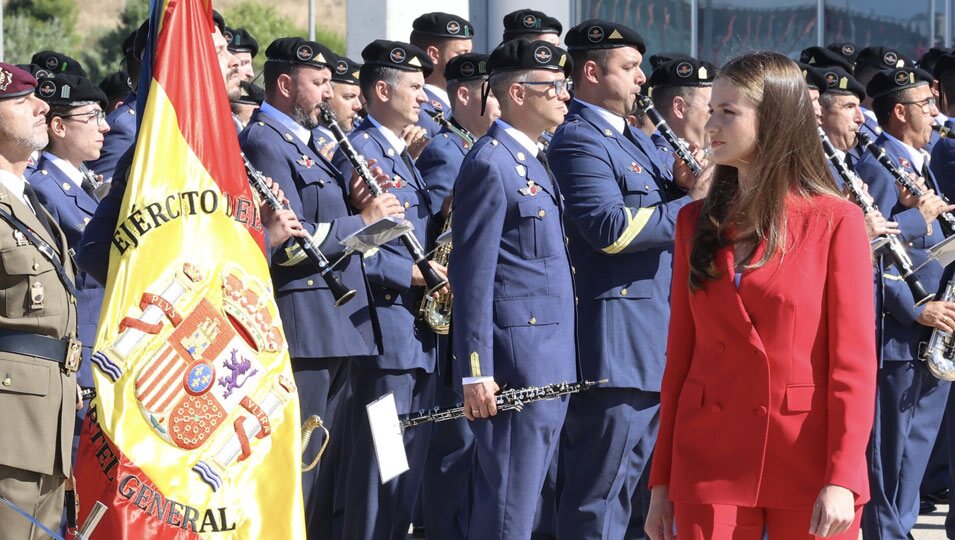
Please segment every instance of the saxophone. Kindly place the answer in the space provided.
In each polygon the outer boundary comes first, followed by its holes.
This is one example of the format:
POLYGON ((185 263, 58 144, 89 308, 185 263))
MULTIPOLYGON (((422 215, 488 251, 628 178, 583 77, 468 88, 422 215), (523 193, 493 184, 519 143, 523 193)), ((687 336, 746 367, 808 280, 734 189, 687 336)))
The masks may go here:
MULTIPOLYGON (((421 301, 418 312, 418 317, 427 324, 436 334, 445 335, 449 333, 452 305, 452 293, 440 293, 435 296, 426 294, 421 301)), ((476 140, 470 132, 445 118, 441 111, 429 112, 436 122, 449 131, 460 138, 467 144, 467 148, 473 147, 476 140)), ((452 247, 450 239, 436 248, 432 261, 447 267, 452 247)), ((451 230, 451 215, 450 211, 441 231, 442 236, 451 230)))
MULTIPOLYGON (((948 332, 935 328, 932 332, 931 336, 922 353, 922 357, 931 373, 940 380, 951 381, 955 380, 955 336, 948 332)), ((955 279, 949 281, 940 300, 947 302, 955 301, 955 279)))
MULTIPOLYGON (((435 295, 425 294, 419 307, 418 315, 436 334, 445 335, 449 333, 452 304, 452 293, 442 293, 435 295)), ((452 247, 450 239, 436 248, 432 260, 437 263, 447 267, 452 247)), ((451 217, 450 212, 440 233, 446 234, 451 228, 451 217)))

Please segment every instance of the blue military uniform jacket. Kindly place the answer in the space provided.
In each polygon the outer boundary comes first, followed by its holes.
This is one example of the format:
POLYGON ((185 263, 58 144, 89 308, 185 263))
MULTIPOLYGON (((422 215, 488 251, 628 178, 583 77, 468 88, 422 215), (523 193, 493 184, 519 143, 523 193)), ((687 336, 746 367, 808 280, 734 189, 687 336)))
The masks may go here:
POLYGON ((131 93, 124 102, 107 116, 107 120, 110 130, 105 136, 100 157, 96 160, 85 164, 98 175, 102 175, 105 182, 112 182, 119 158, 130 148, 134 145, 136 134, 136 111, 137 99, 135 93, 131 93))
MULTIPOLYGON (((276 294, 276 301, 285 326, 291 358, 317 358, 376 355, 380 351, 360 256, 355 254, 334 267, 345 284, 357 291, 355 298, 340 307, 335 307, 334 298, 326 284, 293 239, 273 248, 271 272, 276 294)), ((340 240, 365 226, 360 215, 351 215, 345 201, 345 179, 339 171, 316 151, 293 134, 277 119, 260 109, 256 111, 240 136, 240 146, 254 167, 278 182, 289 201, 290 207, 321 251, 333 263, 345 253, 340 240)))
POLYGON ((581 359, 582 377, 586 379, 609 379, 609 386, 659 391, 665 360, 665 340, 669 319, 669 298, 675 223, 679 210, 692 200, 686 195, 671 201, 665 189, 672 180, 672 172, 660 158, 660 151, 645 134, 626 125, 633 138, 629 140, 594 109, 574 100, 564 123, 556 132, 548 154, 566 203, 566 217, 571 256, 575 266, 577 288, 579 296, 581 350, 588 352, 581 359))
MULTIPOLYGON (((26 179, 36 192, 38 200, 42 203, 64 232, 69 248, 73 250, 77 249, 83 232, 96 210, 98 202, 77 185, 55 164, 44 153, 37 162, 37 169, 26 179)), ((77 315, 78 337, 83 344, 83 366, 77 374, 80 385, 86 387, 94 386, 88 363, 94 342, 104 294, 104 287, 84 271, 78 271, 75 280, 77 292, 77 315)))
POLYGON ((441 112, 448 119, 451 115, 451 109, 450 104, 446 102, 429 88, 426 85, 423 89, 429 101, 421 104, 419 119, 417 125, 425 129, 429 138, 434 139, 443 127, 433 119, 432 114, 436 112, 441 112))
MULTIPOLYGON (((909 289, 894 267, 881 272, 881 278, 878 282, 877 315, 880 319, 881 341, 880 357, 882 361, 910 361, 918 358, 919 342, 927 336, 930 330, 916 322, 923 308, 917 307, 909 289)), ((899 203, 899 193, 894 179, 871 154, 866 153, 853 167, 867 185, 876 205, 889 220, 898 222, 901 230, 901 239, 910 246, 908 252, 915 266, 919 266, 927 258, 924 250, 944 239, 937 219, 928 227, 917 208, 907 209, 899 203)), ((920 173, 913 170, 907 150, 900 144, 882 135, 874 142, 885 150, 890 159, 910 172, 920 173)), ((943 270, 937 262, 933 262, 918 270, 917 275, 929 293, 938 290, 943 270)), ((930 187, 934 185, 934 177, 925 179, 930 187)))
POLYGON ((423 151, 416 162, 416 166, 419 170, 428 188, 431 202, 431 207, 437 211, 441 209, 445 199, 450 195, 461 166, 471 146, 460 137, 449 130, 443 129, 423 151))
MULTIPOLYGON (((939 139, 930 152, 931 156, 930 167, 936 179, 942 194, 951 199, 955 198, 955 133, 950 133, 948 137, 939 139)), ((947 128, 955 130, 955 119, 950 118, 944 123, 947 128)))
POLYGON ((544 167, 527 148, 507 133, 505 123, 497 121, 466 157, 454 187, 455 196, 452 234, 453 248, 449 268, 453 291, 453 331, 454 377, 457 385, 465 377, 493 376, 496 381, 515 387, 556 383, 577 379, 575 292, 564 231, 562 202, 559 187, 551 181, 544 167))
MULTIPOLYGON (((365 268, 381 328, 383 353, 373 360, 379 369, 405 370, 419 368, 432 373, 435 369, 435 334, 425 325, 416 321, 418 308, 423 294, 423 287, 411 287, 413 260, 400 240, 393 240, 365 258, 365 268)), ((395 195, 404 208, 405 216, 414 226, 413 232, 426 252, 432 248, 431 223, 433 213, 426 186, 417 169, 407 165, 379 128, 369 118, 348 136, 357 152, 368 160, 376 160, 375 167, 380 167, 396 185, 388 191, 395 195)), ((348 178, 352 173, 352 167, 339 148, 332 161, 348 178)))

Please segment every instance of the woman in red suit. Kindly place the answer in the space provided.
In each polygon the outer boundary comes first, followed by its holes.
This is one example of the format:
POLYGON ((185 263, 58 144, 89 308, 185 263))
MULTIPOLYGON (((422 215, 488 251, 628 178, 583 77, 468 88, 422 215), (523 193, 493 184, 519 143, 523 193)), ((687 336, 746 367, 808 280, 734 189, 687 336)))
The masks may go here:
POLYGON ((825 163, 808 90, 796 64, 778 53, 751 53, 730 61, 714 84, 708 128, 717 169, 709 197, 685 207, 677 219, 667 363, 662 384, 660 426, 651 472, 652 498, 645 531, 655 540, 672 539, 674 525, 680 539, 760 539, 765 529, 770 540, 821 537, 857 540, 862 505, 869 499, 865 451, 873 419, 877 362, 876 358, 871 254, 861 210, 840 195, 825 163))

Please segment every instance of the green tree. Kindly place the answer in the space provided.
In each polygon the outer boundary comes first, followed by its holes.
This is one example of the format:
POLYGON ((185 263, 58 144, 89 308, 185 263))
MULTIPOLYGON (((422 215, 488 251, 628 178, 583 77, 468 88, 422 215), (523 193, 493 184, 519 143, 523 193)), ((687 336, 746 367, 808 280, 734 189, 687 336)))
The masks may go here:
POLYGON ((72 33, 77 17, 77 8, 75 0, 10 0, 7 6, 7 12, 11 15, 21 15, 31 17, 47 23, 57 18, 62 23, 63 27, 69 29, 72 33))
MULTIPOLYGON (((222 14, 230 28, 245 28, 259 43, 260 51, 253 62, 256 72, 260 73, 264 65, 265 59, 265 50, 272 41, 280 37, 296 36, 307 37, 307 30, 297 24, 290 19, 275 12, 273 8, 268 5, 251 0, 244 0, 229 8, 222 9, 222 14)), ((316 33, 316 40, 327 46, 338 54, 344 54, 345 44, 344 38, 326 30, 319 28, 316 33)))
POLYGON ((56 50, 72 56, 69 51, 74 47, 63 22, 56 18, 45 21, 41 21, 32 17, 18 14, 4 17, 4 61, 8 63, 21 64, 29 63, 33 54, 41 50, 56 50))
POLYGON ((82 53, 80 59, 85 65, 89 64, 88 70, 92 79, 97 82, 106 76, 125 67, 122 51, 122 44, 129 34, 136 30, 149 15, 149 0, 127 0, 124 9, 121 14, 119 24, 116 28, 106 33, 97 40, 95 47, 82 53))

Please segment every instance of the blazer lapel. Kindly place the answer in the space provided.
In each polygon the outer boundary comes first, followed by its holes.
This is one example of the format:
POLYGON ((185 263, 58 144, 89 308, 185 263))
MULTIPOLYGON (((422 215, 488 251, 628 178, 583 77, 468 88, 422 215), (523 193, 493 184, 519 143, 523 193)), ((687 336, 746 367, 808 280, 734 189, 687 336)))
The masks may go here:
POLYGON ((528 181, 533 183, 559 204, 559 193, 556 185, 552 182, 543 165, 538 159, 536 155, 528 155, 528 149, 511 136, 503 129, 499 128, 498 124, 494 124, 489 134, 501 143, 514 158, 516 172, 523 175, 528 181))
MULTIPOLYGON (((744 272, 739 289, 735 283, 735 258, 733 245, 721 248, 716 254, 718 270, 722 273, 719 278, 711 282, 708 286, 713 288, 711 294, 716 300, 713 304, 728 312, 726 318, 742 337, 756 349, 765 352, 765 348, 761 339, 757 332, 744 302, 744 290, 753 279, 759 279, 762 268, 744 272)), ((761 244, 758 248, 753 260, 757 260, 762 255, 763 249, 761 244)))

